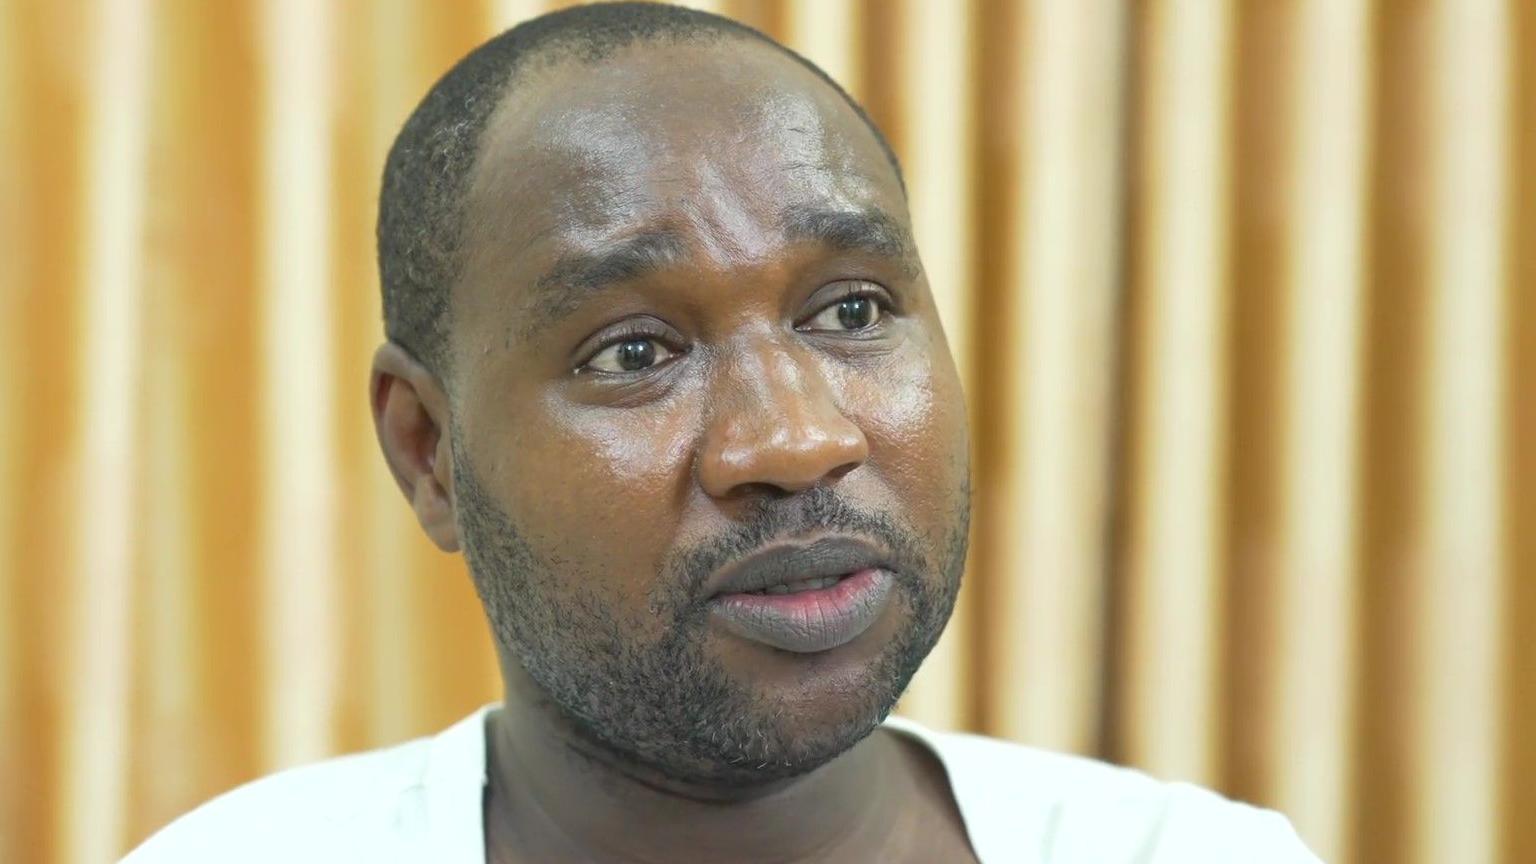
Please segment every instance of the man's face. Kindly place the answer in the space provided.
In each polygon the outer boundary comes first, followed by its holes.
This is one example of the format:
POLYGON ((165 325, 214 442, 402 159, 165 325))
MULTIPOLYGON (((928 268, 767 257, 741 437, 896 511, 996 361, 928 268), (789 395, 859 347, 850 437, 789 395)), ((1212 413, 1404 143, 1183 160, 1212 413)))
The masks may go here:
POLYGON ((681 781, 728 782, 788 776, 812 769, 858 741, 884 717, 943 628, 958 590, 968 517, 966 428, 958 381, 910 233, 903 191, 875 138, 837 94, 799 65, 763 45, 730 42, 628 47, 594 65, 565 60, 531 64, 486 131, 469 200, 464 272, 452 305, 453 494, 462 544, 500 645, 582 735, 620 755, 681 781), (815 575, 821 580, 746 596, 721 581, 744 574, 780 584, 815 575))

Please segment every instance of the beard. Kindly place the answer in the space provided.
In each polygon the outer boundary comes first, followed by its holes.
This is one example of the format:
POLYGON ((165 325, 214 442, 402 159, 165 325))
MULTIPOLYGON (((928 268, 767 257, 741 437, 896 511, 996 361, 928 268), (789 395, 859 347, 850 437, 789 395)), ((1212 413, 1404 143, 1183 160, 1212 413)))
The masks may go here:
POLYGON ((633 611, 605 601, 600 575, 576 571, 555 552, 535 549, 478 481, 454 441, 454 491, 463 550, 499 648, 517 661, 568 726, 582 739, 621 760, 681 783, 727 787, 755 785, 808 773, 850 748, 882 723, 938 639, 953 610, 964 564, 969 514, 968 495, 962 494, 941 549, 886 514, 861 511, 827 487, 752 504, 744 517, 719 537, 674 554, 646 590, 647 609, 633 611), (904 607, 904 624, 852 687, 839 687, 825 713, 809 714, 731 672, 706 650, 710 611, 705 583, 715 570, 777 538, 828 529, 877 539, 890 551, 895 587, 891 600, 904 607))

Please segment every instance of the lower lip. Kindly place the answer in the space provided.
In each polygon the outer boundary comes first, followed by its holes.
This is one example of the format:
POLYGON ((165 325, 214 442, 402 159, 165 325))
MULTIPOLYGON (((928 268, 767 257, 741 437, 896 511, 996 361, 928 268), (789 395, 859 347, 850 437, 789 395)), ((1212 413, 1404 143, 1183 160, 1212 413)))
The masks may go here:
POLYGON ((715 598, 711 605, 713 615, 731 632, 746 639, 794 653, 812 653, 830 650, 852 641, 872 626, 884 609, 892 588, 892 575, 885 570, 867 569, 856 572, 825 588, 789 594, 726 594, 715 598))

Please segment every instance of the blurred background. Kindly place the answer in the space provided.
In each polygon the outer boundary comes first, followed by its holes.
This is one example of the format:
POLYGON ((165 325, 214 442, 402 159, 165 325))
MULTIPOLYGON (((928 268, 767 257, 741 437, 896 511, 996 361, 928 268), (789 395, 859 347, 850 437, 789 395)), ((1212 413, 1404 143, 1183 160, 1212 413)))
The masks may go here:
MULTIPOLYGON (((1536 7, 1520 0, 1165 2, 1090 0, 728 0, 696 4, 752 23, 818 62, 870 108, 905 161, 919 242, 968 388, 976 443, 974 540, 962 606, 901 709, 925 721, 1113 759, 1283 810, 1328 862, 1518 864, 1536 855, 1536 467, 1536 7)), ((281 766, 430 733, 500 695, 489 639, 462 563, 426 543, 378 456, 364 396, 369 356, 381 337, 373 238, 377 182, 392 135, 432 81, 482 39, 557 3, 402 0, 0 0, 0 777, 0 861, 105 862, 206 797, 281 766)))

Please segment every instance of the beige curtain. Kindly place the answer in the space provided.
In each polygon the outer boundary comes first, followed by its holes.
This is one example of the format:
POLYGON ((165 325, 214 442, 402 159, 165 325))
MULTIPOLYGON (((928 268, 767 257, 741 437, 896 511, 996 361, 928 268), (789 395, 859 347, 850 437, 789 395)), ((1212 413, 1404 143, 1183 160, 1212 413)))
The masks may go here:
MULTIPOLYGON (((1329 862, 1536 862, 1536 449, 1536 8, 1522 0, 1166 2, 1091 0, 763 0, 712 4, 788 42, 847 84, 891 134, 908 172, 918 237, 968 387, 977 448, 975 536, 963 606, 902 708, 923 720, 1111 758, 1283 809, 1329 862)), ((377 179, 390 137, 432 79, 477 42, 547 4, 416 0, 0 0, 0 784, 0 861, 107 861, 198 800, 279 766, 428 733, 499 693, 488 638, 461 562, 430 550, 382 467, 365 407, 366 364, 380 331, 372 236, 377 179)))

